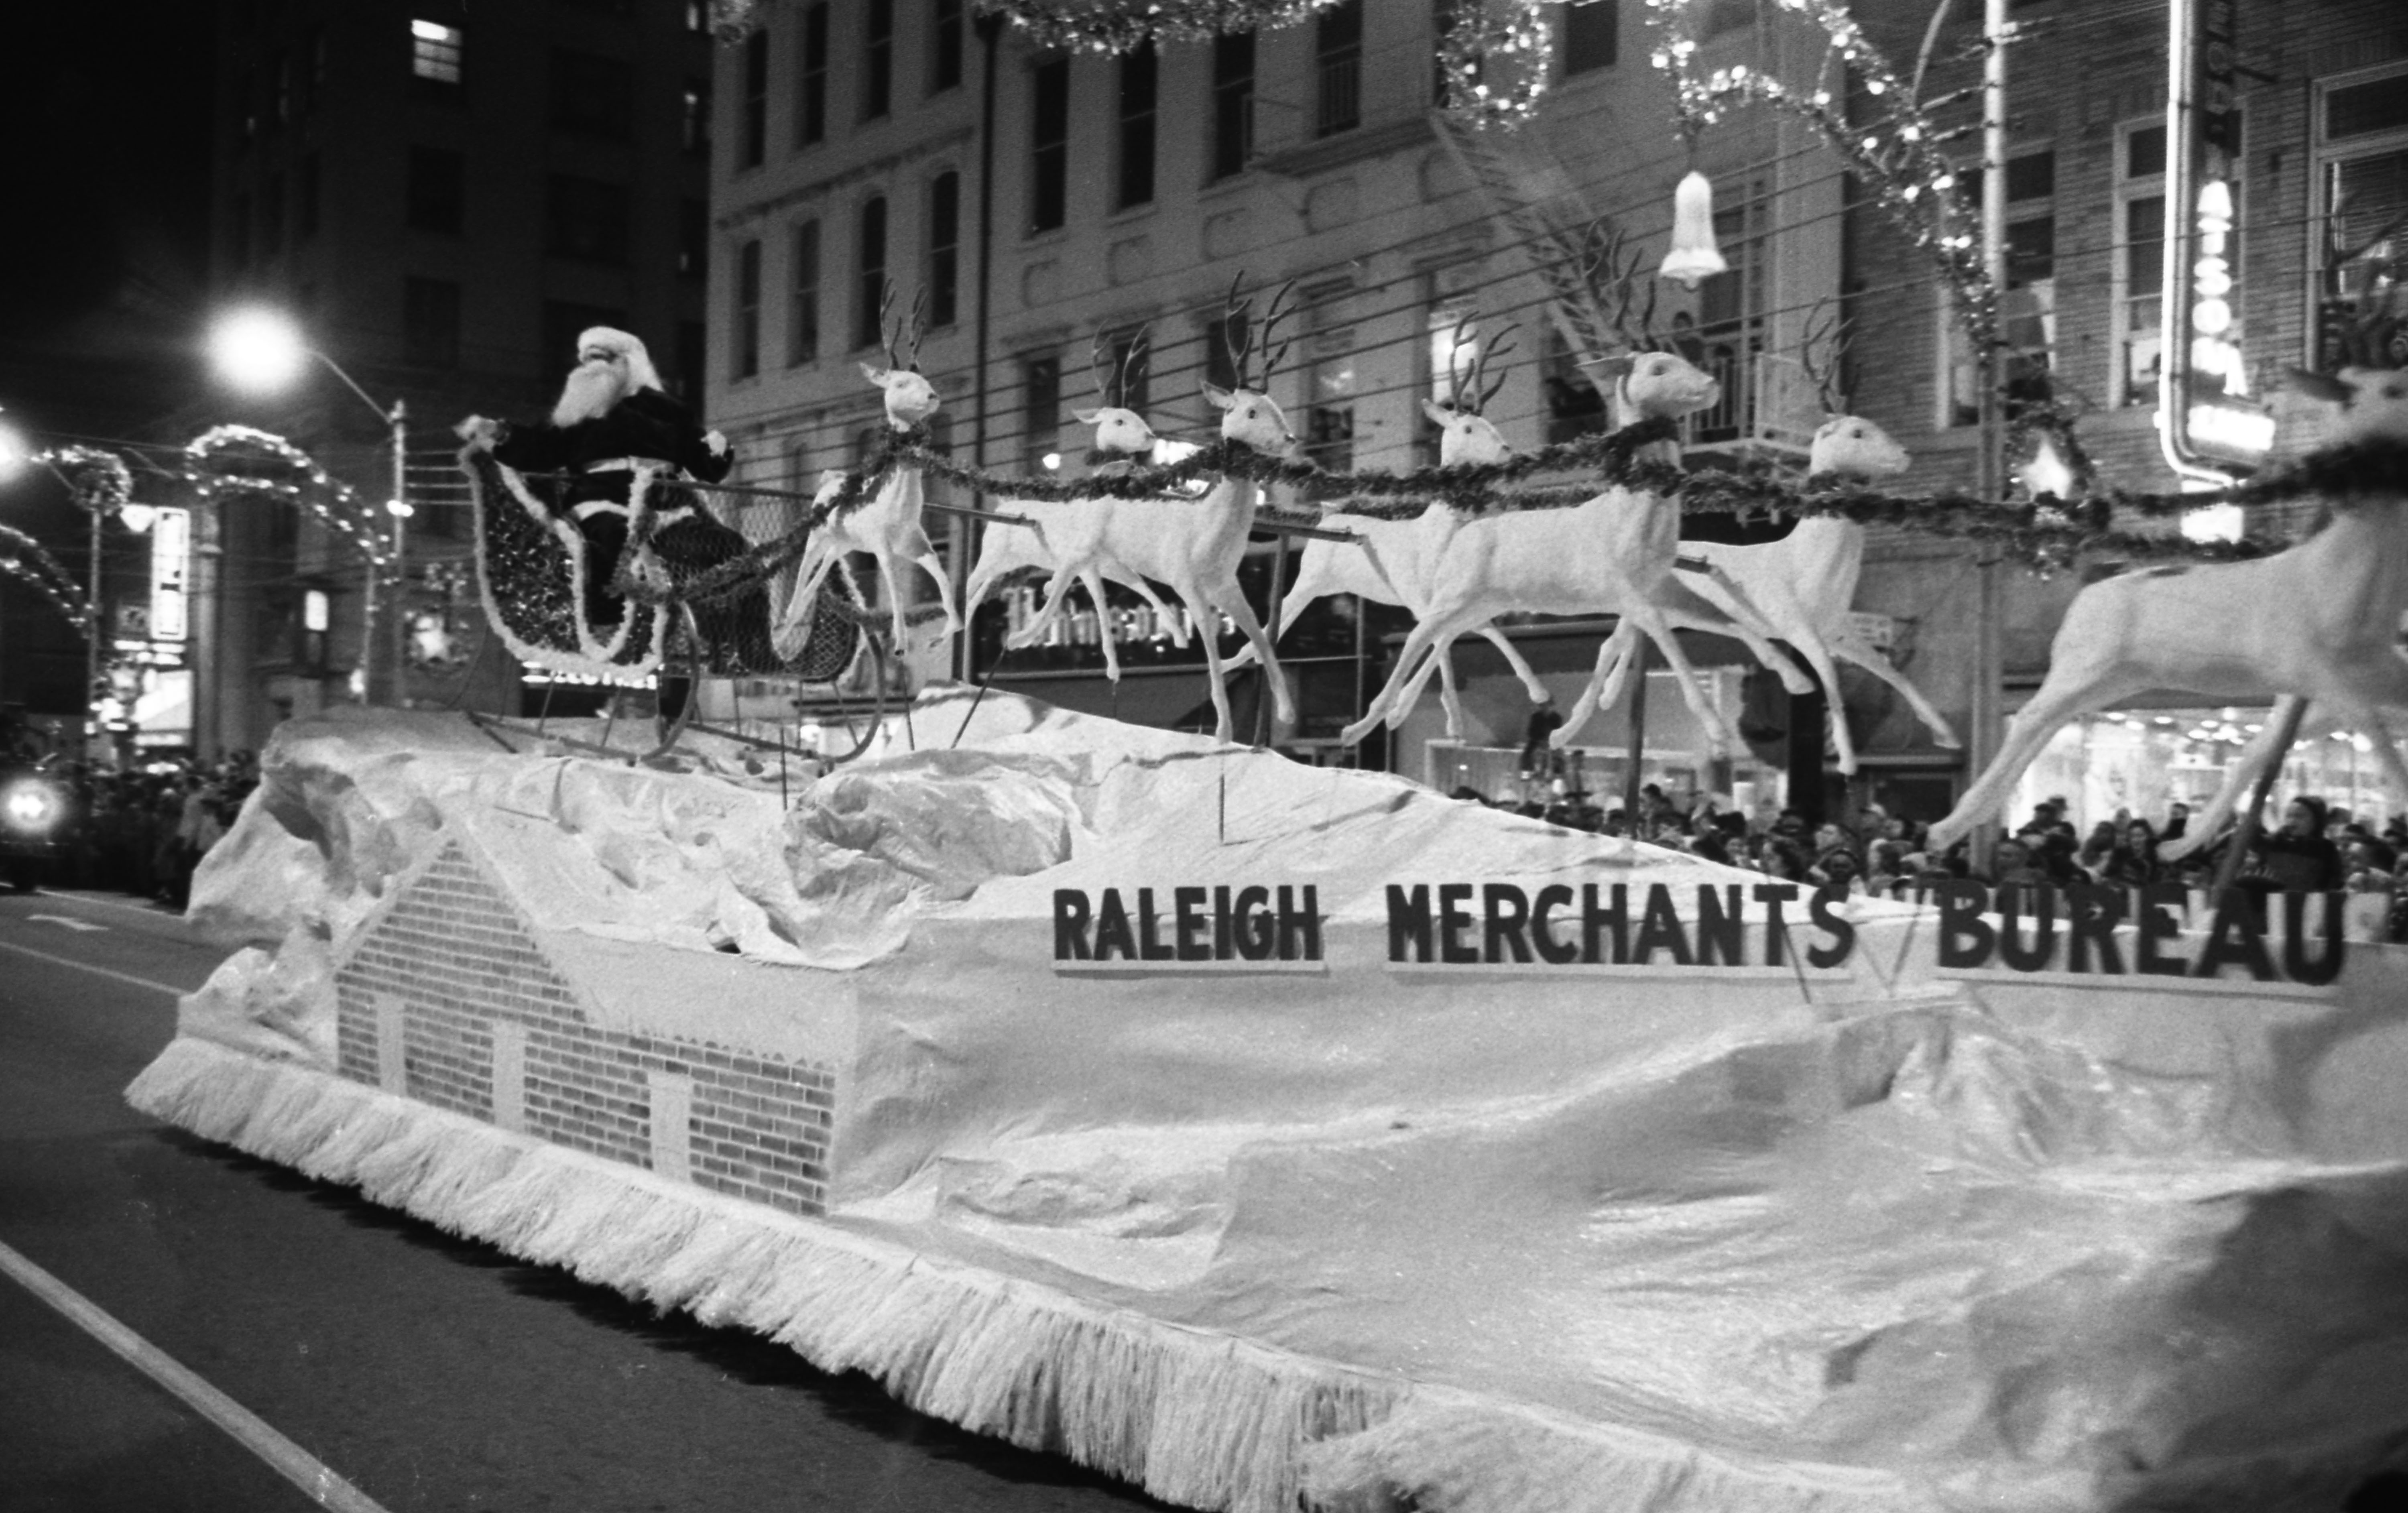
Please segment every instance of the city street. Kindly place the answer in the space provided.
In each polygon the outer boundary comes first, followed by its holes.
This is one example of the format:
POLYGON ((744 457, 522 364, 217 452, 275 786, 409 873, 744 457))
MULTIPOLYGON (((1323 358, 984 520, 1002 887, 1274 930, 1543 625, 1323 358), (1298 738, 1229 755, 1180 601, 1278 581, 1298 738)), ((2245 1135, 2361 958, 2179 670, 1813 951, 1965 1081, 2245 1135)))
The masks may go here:
MULTIPOLYGON (((121 1091, 173 1034, 175 993, 199 985, 220 955, 171 915, 110 894, 0 895, 0 1240, 387 1509, 580 1512, 802 1509, 1082 1510, 1161 1506, 1058 1460, 1014 1450, 904 1410, 861 1377, 830 1377, 757 1335, 696 1326, 365 1203, 355 1195, 168 1129, 125 1106, 121 1091)), ((317 1502, 237 1439, 15 1281, 0 1279, 0 1503, 20 1513, 308 1508, 317 1502)))

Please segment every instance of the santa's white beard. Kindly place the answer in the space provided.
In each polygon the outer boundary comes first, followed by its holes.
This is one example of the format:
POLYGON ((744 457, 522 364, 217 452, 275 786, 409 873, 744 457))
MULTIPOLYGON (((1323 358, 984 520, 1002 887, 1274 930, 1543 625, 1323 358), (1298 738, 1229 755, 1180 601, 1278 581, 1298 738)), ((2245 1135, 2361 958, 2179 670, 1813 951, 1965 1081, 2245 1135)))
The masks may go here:
POLYGON ((579 365, 568 377, 551 418, 555 425, 564 426, 596 418, 613 408, 628 393, 628 380, 613 363, 591 362, 579 365))

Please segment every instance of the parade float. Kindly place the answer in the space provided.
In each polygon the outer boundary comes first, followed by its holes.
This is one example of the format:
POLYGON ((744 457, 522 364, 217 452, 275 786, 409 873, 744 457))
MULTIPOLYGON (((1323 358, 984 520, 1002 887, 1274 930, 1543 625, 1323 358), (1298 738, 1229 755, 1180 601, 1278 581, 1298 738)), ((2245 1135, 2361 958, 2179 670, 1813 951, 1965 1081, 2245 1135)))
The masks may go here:
MULTIPOLYGON (((1205 1508, 1637 1513, 2327 1507, 2408 1451, 2408 951, 2352 936, 2336 898, 1939 885, 1910 901, 1850 896, 1455 801, 1382 772, 1307 767, 1236 740, 1222 649, 1203 631, 1214 733, 1148 730, 954 684, 814 720, 745 720, 693 692, 661 720, 538 721, 345 709, 282 727, 240 820, 194 879, 194 920, 232 950, 128 1096, 154 1116, 663 1307, 766 1334, 829 1371, 862 1370, 914 1407, 1205 1508)), ((2068 618, 2054 719, 2133 668, 2173 667, 2200 631, 2196 606, 2292 575, 2347 576, 2348 654, 2313 666, 2315 636, 2241 637, 2194 672, 2368 711, 2398 702, 2380 648, 2408 604, 2404 405, 2352 377, 2360 419, 2336 448, 2226 492, 2231 502, 2326 501, 2345 542, 2197 544, 2153 526, 2200 494, 2024 502, 1882 492, 1897 447, 1843 414, 1817 436, 1854 459, 1804 479, 1669 465, 1677 415, 1712 401, 1697 369, 1641 342, 1591 366, 1620 429, 1518 457, 1491 445, 1459 387, 1438 468, 1335 476, 1290 459, 1267 330, 1248 333, 1211 445, 1170 444, 1125 408, 1082 414, 1115 464, 1071 480, 984 474, 928 445, 936 391, 889 338, 885 440, 772 540, 702 539, 713 493, 666 448, 520 449, 495 426, 466 426, 486 617, 514 654, 552 672, 662 688, 738 671, 811 681, 925 628, 898 585, 931 563, 923 478, 939 473, 997 501, 967 607, 932 569, 947 631, 1007 572, 1043 575, 1048 615, 1077 584, 1162 585, 1199 628, 1226 614, 1279 703, 1278 610, 1261 626, 1234 576, 1250 530, 1310 540, 1307 579, 1406 607, 1417 627, 1361 726, 1401 718, 1457 638, 1518 611, 1615 615, 1578 715, 1612 701, 1642 639, 1680 664, 1676 628, 1726 629, 1791 678, 1872 657, 1843 624, 1866 523, 1906 524, 2061 564, 2086 555, 2140 564, 2068 618), (1684 546, 1684 517, 1772 514, 1796 527, 1758 545, 1684 546), (876 559, 883 608, 863 610, 845 554, 876 559), (1305 485, 1326 514, 1266 512, 1267 492, 1305 485)), ((1999 314, 1976 257, 1943 226, 1928 242, 1977 329, 1999 314)), ((1887 201, 1929 145, 1846 149, 1887 201)), ((1684 86, 1684 110, 1778 84, 1754 75, 1684 86)), ((1984 823, 2014 774, 1994 766, 1950 824, 1984 823)), ((1849 67, 1878 68, 1838 7, 1817 3, 1849 67)), ((1441 64, 1473 80, 1484 39, 1466 27, 1441 64)), ((2081 460, 2064 413, 2029 418, 2081 460)))

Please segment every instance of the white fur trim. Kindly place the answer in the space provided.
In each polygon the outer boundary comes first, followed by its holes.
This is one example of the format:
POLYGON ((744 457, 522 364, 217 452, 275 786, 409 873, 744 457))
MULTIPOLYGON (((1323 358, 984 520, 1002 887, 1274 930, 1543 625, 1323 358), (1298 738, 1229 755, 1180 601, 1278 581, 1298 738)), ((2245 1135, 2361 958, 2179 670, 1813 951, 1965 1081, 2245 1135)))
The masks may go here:
MULTIPOLYGON (((637 684, 658 668, 669 623, 669 606, 651 606, 653 633, 649 651, 632 663, 613 660, 624 649, 640 607, 631 604, 614 634, 607 640, 596 637, 584 621, 586 576, 585 541, 574 524, 559 518, 529 492, 518 471, 487 457, 512 500, 559 541, 570 565, 570 594, 579 644, 576 651, 528 642, 511 631, 494 594, 494 574, 486 554, 485 511, 492 507, 482 477, 474 464, 471 448, 462 453, 463 467, 468 474, 477 523, 476 550, 480 597, 490 625, 515 657, 526 664, 566 675, 637 684)), ((639 497, 651 479, 640 472, 630 492, 639 497)), ((635 510, 631 508, 630 538, 633 542, 635 510)))

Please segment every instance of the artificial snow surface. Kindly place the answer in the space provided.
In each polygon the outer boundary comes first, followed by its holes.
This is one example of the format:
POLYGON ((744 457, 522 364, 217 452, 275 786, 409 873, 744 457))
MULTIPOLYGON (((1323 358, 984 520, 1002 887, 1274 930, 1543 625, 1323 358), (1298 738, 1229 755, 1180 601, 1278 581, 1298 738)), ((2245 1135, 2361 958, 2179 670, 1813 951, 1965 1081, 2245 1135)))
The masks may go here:
POLYGON ((1455 880, 1693 882, 1744 878, 1674 853, 1554 830, 1374 775, 1329 770, 988 694, 955 746, 968 693, 933 692, 867 758, 818 780, 707 736, 678 772, 500 745, 451 717, 355 714, 285 726, 258 794, 194 881, 194 916, 237 952, 184 1008, 187 1036, 330 1069, 333 965, 384 897, 450 837, 470 839, 558 963, 612 979, 661 1025, 844 1046, 827 1225, 1175 1326, 1219 1334, 1392 1378, 1406 1395, 1385 1420, 1314 1446, 1300 1472, 1327 1497, 1398 1488, 1428 1509, 2325 1507, 2408 1443, 2408 976, 2396 950, 2355 946, 2342 981, 2315 994, 2187 993, 1937 977, 1928 913, 1858 903, 1858 951, 1842 974, 1412 975, 1386 971, 1385 885, 1455 880), (1054 890, 1312 883, 1326 921, 1330 966, 1320 974, 1068 977, 1052 971, 1054 890))

